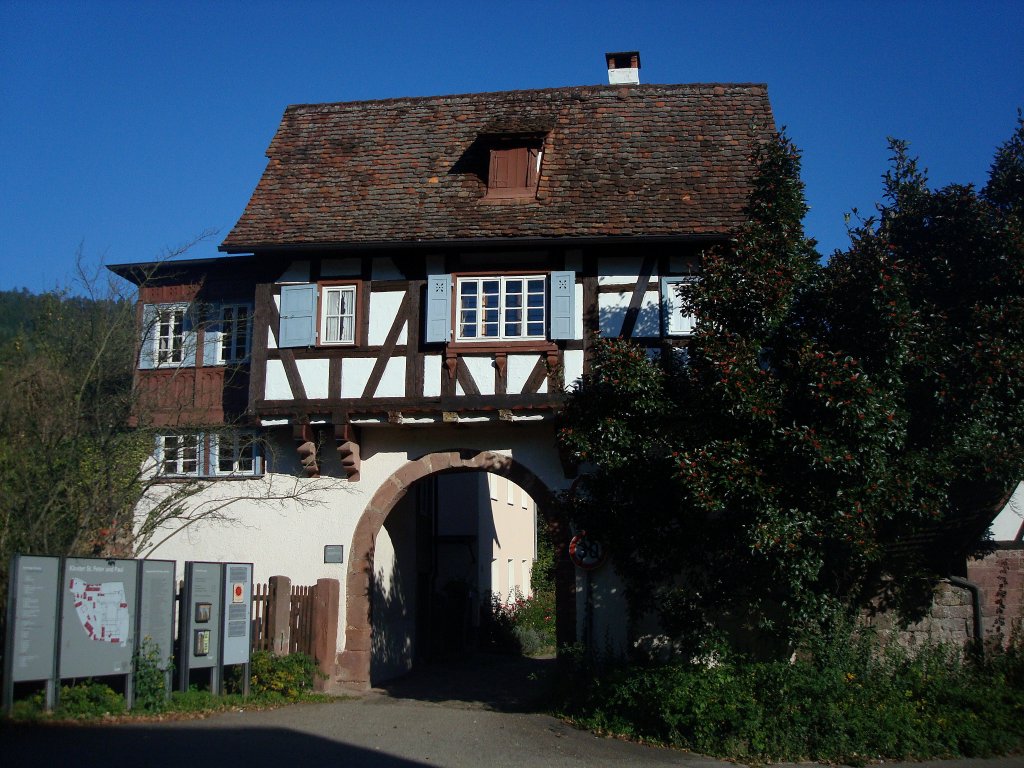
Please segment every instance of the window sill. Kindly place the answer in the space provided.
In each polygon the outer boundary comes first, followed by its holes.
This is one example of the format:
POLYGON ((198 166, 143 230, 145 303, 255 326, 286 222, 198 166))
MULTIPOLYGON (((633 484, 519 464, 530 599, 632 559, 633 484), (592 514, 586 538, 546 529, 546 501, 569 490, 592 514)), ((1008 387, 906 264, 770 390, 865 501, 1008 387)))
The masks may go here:
POLYGON ((484 197, 478 200, 479 203, 487 205, 492 204, 498 205, 507 204, 518 204, 538 202, 537 193, 536 189, 523 189, 519 190, 507 190, 499 192, 492 190, 488 190, 484 197))
POLYGON ((474 341, 463 340, 448 343, 447 348, 448 353, 458 353, 463 354, 472 352, 483 353, 516 352, 555 352, 558 348, 557 343, 547 340, 491 341, 474 341))

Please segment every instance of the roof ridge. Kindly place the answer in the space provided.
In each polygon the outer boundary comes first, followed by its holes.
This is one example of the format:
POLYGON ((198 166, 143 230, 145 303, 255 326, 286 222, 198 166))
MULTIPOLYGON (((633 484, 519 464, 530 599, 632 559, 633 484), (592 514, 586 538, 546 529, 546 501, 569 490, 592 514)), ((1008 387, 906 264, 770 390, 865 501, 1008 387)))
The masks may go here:
POLYGON ((402 102, 418 102, 425 103, 449 100, 500 96, 512 94, 534 95, 564 93, 575 91, 620 91, 624 89, 632 91, 655 91, 659 89, 679 90, 683 89, 696 91, 721 88, 732 90, 749 89, 753 88, 767 90, 767 82, 700 82, 698 83, 643 83, 634 85, 608 84, 577 85, 535 89, 519 89, 500 91, 469 92, 426 96, 403 96, 380 99, 369 99, 346 101, 296 103, 288 105, 284 111, 298 111, 315 108, 359 106, 377 104, 392 104, 402 102))

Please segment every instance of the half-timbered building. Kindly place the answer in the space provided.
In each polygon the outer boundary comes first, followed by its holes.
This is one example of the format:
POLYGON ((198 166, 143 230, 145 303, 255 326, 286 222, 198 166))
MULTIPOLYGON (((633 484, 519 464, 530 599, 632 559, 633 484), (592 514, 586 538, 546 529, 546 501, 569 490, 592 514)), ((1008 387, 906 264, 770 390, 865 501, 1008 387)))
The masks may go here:
MULTIPOLYGON (((155 465, 168 476, 265 483, 290 477, 300 484, 336 480, 319 492, 318 503, 235 504, 229 520, 191 526, 163 542, 156 554, 174 558, 252 560, 259 580, 280 572, 299 582, 334 576, 343 582, 337 679, 355 686, 407 669, 416 652, 416 615, 429 594, 430 546, 422 546, 432 507, 458 503, 470 490, 439 490, 436 476, 482 470, 511 479, 536 501, 542 519, 555 493, 570 486, 573 472, 558 459, 553 424, 564 392, 586 371, 589 347, 597 337, 627 337, 657 356, 673 355, 686 345, 693 321, 679 309, 677 287, 699 279, 702 252, 741 222, 750 177, 752 147, 775 129, 764 84, 640 85, 636 79, 639 57, 609 54, 610 85, 288 106, 268 150, 266 171, 216 259, 118 266, 115 271, 139 283, 142 336, 137 383, 156 430, 155 465), (324 564, 323 547, 343 544, 344 564, 324 564), (391 620, 374 623, 385 603, 391 620)), ((558 632, 564 641, 590 631, 601 640, 620 638, 624 612, 613 572, 597 570, 586 590, 567 560, 558 569, 558 632)))

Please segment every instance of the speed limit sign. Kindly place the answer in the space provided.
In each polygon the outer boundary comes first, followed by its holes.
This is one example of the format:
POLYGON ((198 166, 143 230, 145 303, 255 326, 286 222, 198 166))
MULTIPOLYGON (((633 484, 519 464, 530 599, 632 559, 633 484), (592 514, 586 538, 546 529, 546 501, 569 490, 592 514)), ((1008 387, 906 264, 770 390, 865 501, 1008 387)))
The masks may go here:
POLYGON ((584 570, 593 570, 600 566, 605 560, 605 553, 602 545, 597 541, 588 537, 586 531, 581 531, 578 535, 574 536, 569 545, 569 552, 570 558, 575 565, 584 570))

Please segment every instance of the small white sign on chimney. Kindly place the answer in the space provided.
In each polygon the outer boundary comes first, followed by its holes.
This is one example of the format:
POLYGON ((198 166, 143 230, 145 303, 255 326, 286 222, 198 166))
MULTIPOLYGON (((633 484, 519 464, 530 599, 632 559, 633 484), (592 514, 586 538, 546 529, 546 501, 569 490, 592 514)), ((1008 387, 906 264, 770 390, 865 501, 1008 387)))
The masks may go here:
POLYGON ((608 71, 609 84, 613 85, 622 84, 639 84, 639 77, 640 59, 638 51, 627 51, 625 52, 614 52, 605 54, 608 71))

